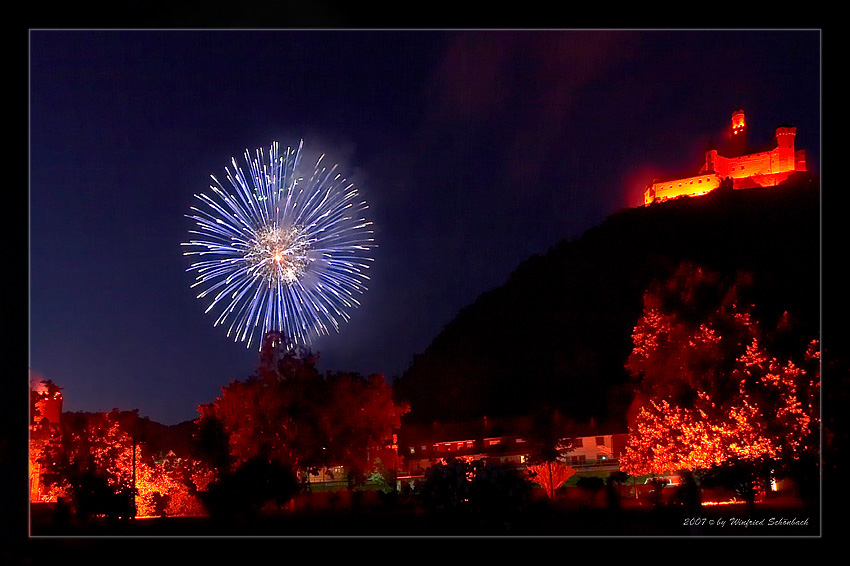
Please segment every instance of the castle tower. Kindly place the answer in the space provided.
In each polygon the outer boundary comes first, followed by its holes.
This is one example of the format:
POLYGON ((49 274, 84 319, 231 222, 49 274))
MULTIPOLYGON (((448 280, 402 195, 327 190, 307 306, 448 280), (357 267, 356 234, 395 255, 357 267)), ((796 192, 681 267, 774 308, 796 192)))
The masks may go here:
POLYGON ((798 167, 796 162, 798 159, 795 153, 795 145, 796 127, 784 126, 775 129, 775 137, 777 145, 777 153, 774 166, 777 171, 794 171, 798 167))
POLYGON ((738 108, 732 115, 732 129, 733 135, 744 132, 746 127, 744 110, 738 108))
POLYGON ((731 122, 730 149, 732 157, 746 154, 748 151, 746 122, 744 112, 741 108, 732 113, 731 122))
POLYGON ((61 388, 49 381, 33 381, 31 385, 33 409, 31 418, 37 417, 39 420, 30 424, 38 425, 44 418, 49 425, 58 425, 61 419, 63 399, 61 392, 61 388))

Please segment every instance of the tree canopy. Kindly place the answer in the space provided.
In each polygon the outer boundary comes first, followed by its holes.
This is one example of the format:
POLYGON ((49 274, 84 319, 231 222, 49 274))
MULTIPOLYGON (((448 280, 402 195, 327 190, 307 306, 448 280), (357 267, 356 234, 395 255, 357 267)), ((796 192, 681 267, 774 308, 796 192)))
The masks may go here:
POLYGON ((731 281, 693 263, 683 263, 673 277, 654 286, 645 293, 643 313, 633 331, 634 348, 625 366, 638 383, 638 392, 629 417, 630 439, 620 467, 632 475, 712 468, 734 460, 766 459, 786 466, 814 448, 818 425, 819 353, 817 338, 812 338, 796 359, 777 357, 771 347, 783 343, 791 317, 786 315, 775 328, 765 329, 752 314, 755 307, 746 300, 751 278, 743 273, 731 281))
POLYGON ((391 389, 380 375, 365 377, 355 373, 339 372, 321 376, 316 367, 317 357, 308 350, 290 347, 281 337, 267 335, 261 355, 261 363, 256 374, 244 381, 237 380, 222 388, 222 395, 212 403, 200 406, 199 426, 208 431, 217 431, 226 440, 231 469, 259 457, 298 469, 312 471, 322 467, 343 466, 360 477, 370 471, 378 457, 385 465, 392 460, 394 451, 387 448, 406 408, 393 403, 391 389))

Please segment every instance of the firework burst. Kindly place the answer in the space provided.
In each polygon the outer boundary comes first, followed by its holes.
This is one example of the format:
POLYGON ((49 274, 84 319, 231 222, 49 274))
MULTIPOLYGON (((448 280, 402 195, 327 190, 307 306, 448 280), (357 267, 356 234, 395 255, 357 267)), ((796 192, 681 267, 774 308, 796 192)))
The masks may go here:
POLYGON ((262 149, 258 149, 253 160, 246 149, 247 176, 232 158, 233 171, 225 168, 227 179, 234 190, 229 193, 213 175, 212 195, 195 194, 204 207, 192 207, 188 217, 196 222, 197 228, 189 232, 196 238, 181 244, 192 248, 183 255, 199 257, 187 270, 197 273, 193 286, 202 289, 197 298, 211 301, 205 312, 218 312, 214 325, 228 326, 227 335, 250 346, 255 334, 260 338, 268 331, 281 331, 295 344, 309 345, 317 336, 340 330, 341 323, 349 319, 349 311, 359 305, 356 296, 365 292, 366 271, 372 259, 368 253, 375 247, 371 223, 362 216, 367 207, 355 187, 337 172, 337 165, 327 168, 322 163, 324 156, 319 158, 311 174, 302 177, 300 173, 302 142, 297 149, 288 148, 281 154, 278 142, 272 142, 267 159, 262 149))

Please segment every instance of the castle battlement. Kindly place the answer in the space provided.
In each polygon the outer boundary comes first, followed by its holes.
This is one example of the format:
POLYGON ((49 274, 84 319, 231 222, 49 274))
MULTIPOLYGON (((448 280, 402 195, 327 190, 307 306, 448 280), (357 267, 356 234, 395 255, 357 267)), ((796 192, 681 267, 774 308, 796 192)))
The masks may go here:
POLYGON ((706 194, 719 187, 724 180, 730 180, 733 189, 740 189, 775 186, 781 184, 793 173, 806 170, 805 150, 795 150, 796 127, 780 126, 775 131, 774 146, 769 150, 750 153, 746 153, 746 123, 743 110, 736 110, 732 116, 730 149, 726 155, 721 155, 716 148, 706 151, 704 164, 694 176, 664 180, 656 179, 647 185, 644 191, 644 205, 685 196, 700 196, 706 194))

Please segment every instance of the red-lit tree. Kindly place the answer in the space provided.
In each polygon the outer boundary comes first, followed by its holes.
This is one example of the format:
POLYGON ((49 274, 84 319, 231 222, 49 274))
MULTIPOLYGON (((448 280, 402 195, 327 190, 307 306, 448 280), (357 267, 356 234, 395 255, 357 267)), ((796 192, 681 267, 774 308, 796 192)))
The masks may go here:
POLYGON ((526 466, 531 473, 531 480, 542 487, 550 499, 554 499, 554 492, 567 481, 576 473, 575 469, 565 463, 556 461, 526 466))
POLYGON ((360 479, 368 472, 373 471, 378 460, 388 469, 396 469, 398 462, 397 450, 392 447, 392 436, 400 425, 400 420, 407 408, 393 403, 391 389, 381 375, 373 375, 365 378, 357 374, 338 373, 329 375, 325 379, 326 399, 321 410, 323 427, 321 436, 328 449, 327 459, 338 465, 342 465, 360 479))
POLYGON ((215 402, 199 407, 199 425, 210 430, 219 429, 227 439, 231 472, 255 457, 260 457, 301 470, 311 470, 332 465, 343 465, 360 478, 368 471, 379 456, 384 465, 391 465, 387 453, 381 450, 391 441, 393 430, 398 427, 404 409, 393 403, 390 389, 379 375, 366 378, 350 373, 329 374, 323 378, 316 369, 316 357, 307 350, 286 347, 279 334, 266 335, 258 374, 242 382, 236 380, 222 389, 222 394, 215 402))
POLYGON ((138 516, 195 516, 205 514, 205 509, 197 496, 197 492, 206 490, 213 477, 211 469, 195 460, 180 458, 172 453, 157 461, 146 459, 137 465, 136 480, 137 496, 136 498, 138 516))
POLYGON ((574 423, 560 414, 560 412, 548 406, 540 408, 534 416, 529 436, 531 443, 531 451, 528 468, 534 474, 532 480, 545 488, 548 497, 554 500, 554 491, 570 478, 575 473, 574 469, 566 464, 567 453, 573 448, 574 439, 567 436, 570 430, 574 427, 574 423))
MULTIPOLYGON (((235 469, 249 460, 262 454, 277 461, 289 461, 291 446, 289 439, 291 428, 287 412, 286 399, 281 396, 276 385, 260 379, 252 378, 242 382, 237 380, 222 388, 222 394, 213 403, 199 406, 200 420, 199 426, 211 426, 210 422, 218 423, 227 440, 227 445, 230 458, 230 470, 235 469)), ((223 473, 229 470, 218 470, 223 473)))
MULTIPOLYGON (((233 471, 250 460, 259 457, 282 464, 300 466, 317 460, 322 448, 318 427, 322 424, 319 410, 323 394, 323 381, 316 367, 316 357, 306 349, 293 347, 285 341, 280 333, 270 332, 265 335, 260 355, 260 362, 257 373, 244 381, 235 380, 221 389, 223 394, 212 403, 199 406, 199 432, 219 431, 225 439, 229 455, 229 469, 220 472, 233 471)), ((221 464, 224 459, 218 456, 216 463, 221 464)))
POLYGON ((81 516, 109 512, 127 516, 132 513, 134 447, 136 460, 141 460, 141 447, 133 444, 132 437, 121 428, 117 411, 110 413, 67 413, 63 415, 62 426, 53 433, 42 450, 39 460, 42 470, 42 482, 56 491, 70 496, 74 501, 81 516))
POLYGON ((644 296, 644 312, 633 332, 634 348, 626 367, 641 382, 630 417, 630 437, 626 452, 621 458, 621 468, 633 475, 658 474, 680 470, 707 469, 731 461, 769 460, 775 470, 799 458, 808 450, 813 450, 818 420, 817 393, 819 378, 817 340, 810 343, 801 363, 779 359, 768 351, 770 339, 753 317, 751 305, 741 299, 750 279, 741 277, 731 283, 724 283, 718 275, 696 266, 684 264, 670 280, 649 290, 644 296))
POLYGON ((116 513, 128 516, 131 512, 141 516, 156 514, 181 515, 197 515, 203 510, 195 492, 205 489, 212 477, 209 470, 198 461, 169 457, 156 462, 150 454, 145 454, 145 443, 133 440, 132 427, 139 421, 136 411, 115 411, 108 413, 63 413, 61 426, 52 428, 50 436, 37 449, 31 448, 31 458, 37 461, 40 474, 39 481, 44 487, 44 496, 54 501, 59 497, 68 497, 73 500, 81 516, 116 513), (159 497, 163 504, 158 511, 154 501, 159 497), (116 508, 117 503, 125 508, 116 508))

